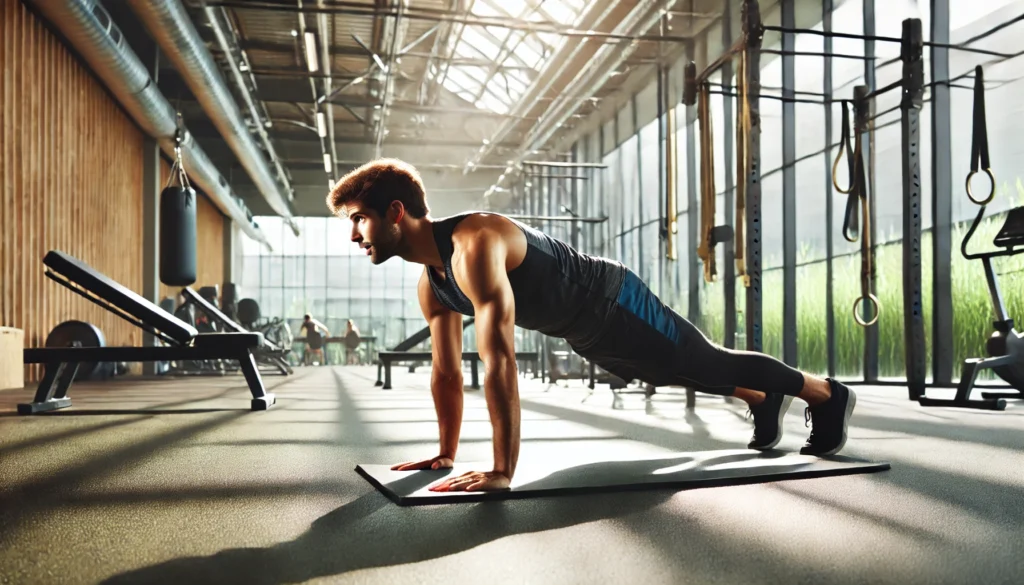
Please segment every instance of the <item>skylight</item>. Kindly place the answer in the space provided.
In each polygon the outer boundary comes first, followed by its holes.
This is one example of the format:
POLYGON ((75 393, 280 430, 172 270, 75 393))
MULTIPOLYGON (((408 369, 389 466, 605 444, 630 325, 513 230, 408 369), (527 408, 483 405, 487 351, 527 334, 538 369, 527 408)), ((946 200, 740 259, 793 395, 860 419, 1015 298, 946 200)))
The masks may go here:
MULTIPOLYGON (((441 82, 444 87, 478 108, 506 114, 525 92, 533 76, 539 72, 565 40, 557 34, 539 33, 493 26, 465 25, 454 44, 453 61, 447 68, 439 68, 438 72, 445 74, 441 82)), ((471 0, 470 14, 483 19, 509 21, 524 24, 541 22, 569 26, 577 25, 587 0, 471 0)))

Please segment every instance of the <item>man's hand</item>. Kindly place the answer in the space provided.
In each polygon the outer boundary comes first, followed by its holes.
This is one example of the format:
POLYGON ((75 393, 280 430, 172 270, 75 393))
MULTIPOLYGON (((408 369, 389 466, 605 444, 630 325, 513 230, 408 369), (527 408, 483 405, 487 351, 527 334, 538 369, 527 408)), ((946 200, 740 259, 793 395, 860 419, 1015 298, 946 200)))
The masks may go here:
POLYGON ((430 469, 434 470, 439 469, 452 468, 454 463, 452 459, 446 456, 439 455, 431 459, 413 462, 408 462, 395 465, 391 467, 391 470, 402 471, 408 471, 430 469))
POLYGON ((448 479, 431 486, 428 490, 436 492, 467 491, 493 491, 509 489, 511 481, 509 477, 499 472, 492 471, 490 472, 468 472, 457 477, 448 479))

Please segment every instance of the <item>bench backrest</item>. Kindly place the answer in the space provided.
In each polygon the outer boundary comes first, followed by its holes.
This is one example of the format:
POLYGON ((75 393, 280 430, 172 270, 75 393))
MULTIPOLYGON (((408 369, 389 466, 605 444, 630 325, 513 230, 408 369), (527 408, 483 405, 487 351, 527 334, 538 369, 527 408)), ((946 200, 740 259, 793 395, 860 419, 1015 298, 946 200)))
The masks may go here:
POLYGON ((185 344, 192 340, 199 333, 195 328, 175 317, 161 308, 74 257, 59 251, 49 251, 42 261, 50 270, 84 289, 115 307, 148 325, 178 342, 185 344))

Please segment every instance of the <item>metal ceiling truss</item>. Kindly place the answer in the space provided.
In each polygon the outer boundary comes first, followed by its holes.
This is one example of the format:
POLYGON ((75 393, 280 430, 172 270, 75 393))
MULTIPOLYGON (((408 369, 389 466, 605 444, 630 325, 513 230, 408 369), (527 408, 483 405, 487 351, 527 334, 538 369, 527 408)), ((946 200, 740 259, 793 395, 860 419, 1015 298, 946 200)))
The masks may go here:
POLYGON ((542 0, 448 0, 446 7, 418 6, 415 0, 375 0, 373 4, 338 0, 181 0, 227 24, 219 43, 250 119, 279 175, 289 177, 282 164, 291 166, 308 179, 314 151, 296 157, 289 147, 277 155, 268 132, 274 127, 278 142, 304 140, 313 148, 317 139, 328 187, 346 170, 355 165, 353 145, 365 145, 367 158, 386 156, 385 147, 421 144, 450 149, 443 165, 427 147, 416 166, 443 171, 506 170, 490 191, 499 192, 506 174, 554 139, 577 117, 591 110, 608 90, 609 72, 622 65, 639 46, 661 48, 663 42, 676 43, 691 39, 652 27, 666 16, 718 17, 714 15, 673 10, 677 0, 638 0, 633 6, 612 1, 542 0), (254 39, 235 23, 247 13, 268 33, 254 39), (292 42, 273 32, 275 24, 293 19, 292 42), (464 165, 452 164, 451 155, 462 148, 464 165), (399 113, 399 131, 387 126, 399 113), (299 114, 279 105, 292 104, 299 114))

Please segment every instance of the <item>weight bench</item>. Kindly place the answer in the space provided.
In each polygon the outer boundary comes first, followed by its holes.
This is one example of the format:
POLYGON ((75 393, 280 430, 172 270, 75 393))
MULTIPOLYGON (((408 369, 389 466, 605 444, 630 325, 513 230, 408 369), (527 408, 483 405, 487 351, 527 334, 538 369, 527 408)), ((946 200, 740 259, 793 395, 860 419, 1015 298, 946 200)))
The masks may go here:
MULTIPOLYGON (((408 338, 403 341, 390 350, 391 353, 398 353, 407 352, 416 346, 430 338, 430 331, 429 326, 421 329, 408 338)), ((377 361, 378 368, 375 386, 381 386, 385 383, 382 380, 382 371, 384 367, 384 363, 379 359, 377 361)), ((475 318, 471 317, 463 320, 462 326, 464 330, 475 322, 475 318)))
MULTIPOLYGON (((225 314, 213 304, 189 287, 184 287, 181 292, 186 304, 192 303, 210 318, 217 322, 229 333, 251 333, 225 314)), ((260 346, 255 350, 254 354, 257 360, 275 368, 283 375, 292 375, 294 371, 284 358, 291 348, 281 348, 261 335, 262 340, 260 346)))
POLYGON ((77 259, 58 251, 50 251, 43 259, 47 277, 168 343, 166 347, 81 347, 24 349, 24 363, 46 364, 45 374, 37 389, 33 403, 18 404, 18 412, 23 415, 55 410, 71 406, 71 400, 67 395, 80 363, 105 361, 142 362, 156 362, 180 360, 229 360, 238 362, 252 395, 251 410, 266 410, 276 402, 275 395, 266 392, 254 356, 263 341, 263 334, 250 332, 213 333, 201 334, 194 328, 77 259))
MULTIPOLYGON (((432 361, 432 352, 406 352, 384 351, 377 354, 384 371, 383 390, 391 389, 391 364, 412 361, 432 361)), ((479 369, 478 364, 480 357, 478 352, 462 352, 462 361, 471 361, 471 387, 479 390, 479 369)), ((539 352, 515 352, 515 361, 531 361, 536 362, 539 358, 539 352)))

